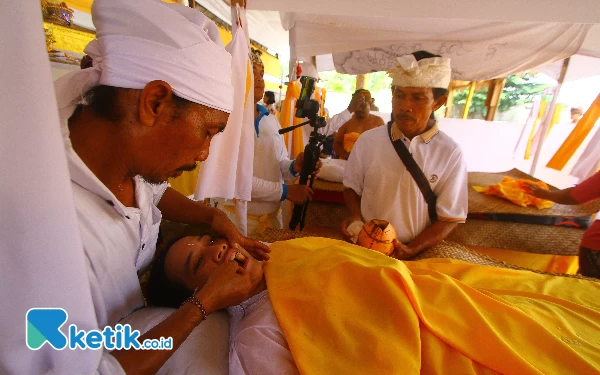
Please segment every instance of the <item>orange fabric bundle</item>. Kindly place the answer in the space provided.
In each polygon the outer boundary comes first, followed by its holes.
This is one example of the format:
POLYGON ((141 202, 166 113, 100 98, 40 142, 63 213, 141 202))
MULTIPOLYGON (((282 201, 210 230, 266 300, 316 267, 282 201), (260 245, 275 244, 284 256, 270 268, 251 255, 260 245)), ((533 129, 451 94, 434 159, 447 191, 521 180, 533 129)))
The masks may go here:
POLYGON ((553 202, 535 197, 529 194, 530 190, 528 186, 528 183, 534 184, 547 190, 549 189, 547 184, 543 182, 522 179, 516 180, 510 177, 505 176, 502 181, 497 184, 486 187, 478 186, 472 186, 475 191, 484 193, 490 195, 495 195, 508 200, 515 204, 523 207, 532 206, 542 209, 550 208, 553 206, 553 202))

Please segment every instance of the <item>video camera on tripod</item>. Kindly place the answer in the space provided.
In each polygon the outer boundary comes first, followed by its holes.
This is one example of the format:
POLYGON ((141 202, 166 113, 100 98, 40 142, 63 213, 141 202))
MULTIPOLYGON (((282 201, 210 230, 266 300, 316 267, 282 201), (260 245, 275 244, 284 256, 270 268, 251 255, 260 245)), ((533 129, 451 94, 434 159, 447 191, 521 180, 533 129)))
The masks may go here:
MULTIPOLYGON (((296 104, 296 111, 295 116, 299 118, 308 118, 308 120, 300 124, 279 130, 279 134, 283 134, 305 125, 309 124, 314 128, 310 134, 309 141, 304 150, 304 158, 302 168, 300 174, 300 179, 299 183, 306 185, 310 177, 309 187, 312 187, 314 180, 312 173, 315 169, 321 152, 321 147, 327 136, 318 133, 318 129, 326 126, 326 122, 323 116, 318 116, 320 108, 319 103, 311 98, 316 82, 314 78, 305 76, 301 78, 302 88, 300 97, 296 104)), ((290 230, 295 230, 299 223, 301 231, 303 229, 309 201, 306 201, 303 205, 295 204, 289 226, 290 230)))

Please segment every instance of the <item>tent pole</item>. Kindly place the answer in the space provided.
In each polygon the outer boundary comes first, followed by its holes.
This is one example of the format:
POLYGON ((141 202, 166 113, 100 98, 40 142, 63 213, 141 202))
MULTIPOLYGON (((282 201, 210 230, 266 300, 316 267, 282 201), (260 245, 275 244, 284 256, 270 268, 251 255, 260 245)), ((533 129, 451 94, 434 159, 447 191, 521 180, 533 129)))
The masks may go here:
POLYGON ((485 104, 487 108, 487 111, 485 121, 493 121, 497 112, 501 94, 506 82, 506 78, 503 79, 495 79, 491 81, 488 89, 488 93, 485 104))
POLYGON ((296 38, 295 36, 296 32, 295 27, 292 27, 289 31, 290 58, 289 65, 289 82, 294 82, 297 78, 296 74, 297 58, 297 53, 295 44, 296 38))
POLYGON ((474 95, 475 86, 476 82, 471 82, 469 87, 469 91, 463 111, 462 118, 463 119, 467 119, 473 95, 474 95))
POLYGON ((368 74, 358 74, 356 75, 355 86, 355 90, 363 89, 366 87, 367 75, 368 74))
POLYGON ((570 61, 570 57, 564 60, 560 75, 558 81, 558 83, 554 90, 552 102, 547 109, 544 116, 541 130, 540 137, 531 168, 530 173, 531 176, 534 176, 536 170, 544 140, 555 110, 556 104, 568 67, 570 61))
POLYGON ((445 116, 446 118, 450 118, 451 116, 454 98, 454 82, 452 81, 448 89, 448 98, 446 104, 445 116))

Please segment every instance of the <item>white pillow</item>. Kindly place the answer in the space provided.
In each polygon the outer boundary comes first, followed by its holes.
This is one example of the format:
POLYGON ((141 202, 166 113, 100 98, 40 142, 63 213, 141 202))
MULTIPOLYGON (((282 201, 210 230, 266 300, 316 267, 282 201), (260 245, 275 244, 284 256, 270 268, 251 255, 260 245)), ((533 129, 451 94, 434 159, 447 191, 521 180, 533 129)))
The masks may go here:
MULTIPOLYGON (((202 374, 229 375, 229 317, 225 311, 218 311, 208 316, 207 320, 194 329, 186 340, 158 372, 158 374, 202 374)), ((175 310, 171 308, 157 307, 146 307, 126 317, 119 323, 129 324, 135 329, 143 333, 148 331, 166 318, 175 310)))
POLYGON ((321 159, 323 164, 318 174, 318 178, 326 181, 342 183, 343 179, 345 165, 348 161, 341 159, 321 159))

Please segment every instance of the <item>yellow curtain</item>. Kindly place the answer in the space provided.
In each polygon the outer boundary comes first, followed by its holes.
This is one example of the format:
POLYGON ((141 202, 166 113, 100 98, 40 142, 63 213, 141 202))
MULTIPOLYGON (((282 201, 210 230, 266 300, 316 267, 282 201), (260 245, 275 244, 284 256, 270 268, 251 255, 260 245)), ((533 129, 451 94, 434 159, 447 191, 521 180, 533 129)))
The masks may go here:
POLYGON ((600 116, 600 93, 590 107, 578 122, 574 129, 546 166, 561 171, 594 127, 596 122, 600 116))
POLYGON ((322 88, 321 89, 321 93, 320 110, 320 114, 321 116, 325 116, 325 108, 326 92, 326 88, 324 87, 322 88))
POLYGON ((195 194, 196 184, 197 184, 200 165, 199 162, 195 170, 187 172, 183 172, 181 176, 174 178, 170 178, 168 181, 172 188, 185 196, 189 196, 195 194))
POLYGON ((594 297, 600 293, 600 283, 446 260, 402 262, 373 251, 340 241, 321 238, 305 238, 273 243, 270 261, 265 264, 265 275, 273 307, 299 371, 303 374, 497 374, 597 374, 600 369, 600 354, 598 336, 600 329, 600 301, 594 297))
POLYGON ((538 126, 546 110, 548 102, 544 101, 541 101, 539 110, 536 119, 534 120, 528 140, 527 147, 526 147, 524 159, 527 160, 531 157, 531 151, 536 132, 538 126))
MULTIPOLYGON (((294 81, 289 83, 287 87, 285 99, 282 105, 280 124, 284 128, 295 125, 300 124, 303 120, 295 117, 295 108, 296 102, 299 98, 300 94, 300 85, 299 81, 294 81)), ((289 132, 284 134, 284 140, 287 147, 289 144, 289 137, 291 136, 292 146, 291 144, 290 156, 293 160, 297 155, 297 154, 303 151, 304 146, 302 130, 301 128, 297 128, 290 133, 289 132)))
MULTIPOLYGON (((535 138, 538 132, 538 126, 540 125, 546 111, 546 109, 549 103, 543 100, 540 104, 540 108, 536 119, 532 127, 527 146, 525 153, 525 160, 528 160, 531 156, 532 152, 535 152, 535 149, 539 143, 539 138, 535 138)), ((543 138, 545 139, 554 125, 560 122, 560 118, 564 105, 560 104, 557 104, 553 113, 552 118, 547 131, 543 138)))

